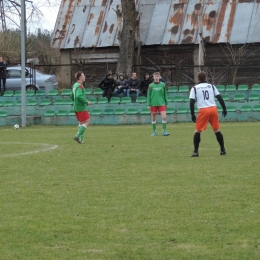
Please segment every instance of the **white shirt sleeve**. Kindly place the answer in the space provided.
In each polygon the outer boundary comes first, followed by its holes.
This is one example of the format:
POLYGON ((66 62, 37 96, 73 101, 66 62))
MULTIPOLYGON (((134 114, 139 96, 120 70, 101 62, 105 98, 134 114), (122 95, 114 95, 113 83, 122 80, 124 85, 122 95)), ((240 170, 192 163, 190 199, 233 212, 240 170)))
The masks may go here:
POLYGON ((190 91, 190 95, 189 98, 196 99, 194 88, 193 86, 190 91))

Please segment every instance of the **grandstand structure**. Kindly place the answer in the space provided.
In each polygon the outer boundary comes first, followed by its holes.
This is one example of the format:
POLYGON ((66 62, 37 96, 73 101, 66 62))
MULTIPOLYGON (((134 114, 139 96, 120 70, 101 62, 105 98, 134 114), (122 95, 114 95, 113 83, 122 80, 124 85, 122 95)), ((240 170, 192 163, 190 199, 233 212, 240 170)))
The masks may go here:
MULTIPOLYGON (((101 97, 102 89, 97 89, 93 90, 89 88, 86 91, 88 100, 92 102, 92 105, 88 107, 91 117, 91 124, 104 125, 137 124, 148 124, 151 120, 150 112, 147 107, 146 98, 141 96, 136 99, 132 97, 113 97, 108 104, 108 99, 101 97)), ((37 92, 31 91, 26 91, 26 102, 27 124, 70 125, 78 124, 73 109, 73 103, 70 97, 70 90, 65 89, 60 93, 56 90, 52 90, 46 95, 45 91, 38 90, 37 92)), ((260 121, 260 84, 255 84, 250 89, 248 85, 241 85, 237 87, 233 85, 216 85, 226 103, 228 113, 226 117, 222 117, 222 108, 218 105, 219 116, 221 121, 260 121)), ((190 90, 188 86, 170 86, 168 89, 168 98, 167 119, 168 123, 191 122, 189 106, 189 92, 190 90)), ((21 122, 21 91, 7 91, 0 98, 0 126, 14 125, 21 122)))

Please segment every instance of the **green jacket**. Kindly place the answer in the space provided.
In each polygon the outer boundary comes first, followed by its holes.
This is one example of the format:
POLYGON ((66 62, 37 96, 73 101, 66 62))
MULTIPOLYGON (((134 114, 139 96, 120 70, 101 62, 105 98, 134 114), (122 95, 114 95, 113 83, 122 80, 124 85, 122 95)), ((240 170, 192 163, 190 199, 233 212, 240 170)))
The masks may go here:
POLYGON ((85 90, 82 84, 81 84, 77 82, 73 85, 71 96, 72 101, 73 99, 74 105, 74 111, 77 112, 82 111, 86 111, 87 109, 88 102, 86 98, 85 90))
POLYGON ((150 106, 167 106, 168 104, 168 100, 167 93, 165 88, 165 84, 163 82, 155 83, 154 82, 150 84, 148 88, 147 99, 147 105, 150 106))

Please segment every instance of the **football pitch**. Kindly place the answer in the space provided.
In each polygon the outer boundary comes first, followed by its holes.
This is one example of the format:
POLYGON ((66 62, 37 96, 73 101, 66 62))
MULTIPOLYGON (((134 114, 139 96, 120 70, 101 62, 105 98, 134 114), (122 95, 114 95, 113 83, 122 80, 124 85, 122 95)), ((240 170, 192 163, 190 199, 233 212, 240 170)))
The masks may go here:
MULTIPOLYGON (((200 158, 190 158, 193 148, 194 123, 168 124, 167 130, 171 135, 167 137, 159 136, 151 138, 152 130, 151 125, 113 126, 90 126, 85 133, 85 143, 81 145, 72 140, 77 126, 32 126, 15 130, 11 127, 0 127, 1 144, 0 157, 0 259, 21 260, 71 259, 110 260, 137 260, 141 259, 158 260, 203 259, 207 260, 226 259, 238 260, 251 259, 260 259, 260 181, 259 177, 260 167, 259 155, 260 133, 260 123, 254 123, 222 123, 221 128, 224 137, 227 155, 220 156, 219 147, 214 134, 210 127, 202 133, 200 147, 200 158)), ((161 132, 161 125, 157 124, 157 132, 161 132)))

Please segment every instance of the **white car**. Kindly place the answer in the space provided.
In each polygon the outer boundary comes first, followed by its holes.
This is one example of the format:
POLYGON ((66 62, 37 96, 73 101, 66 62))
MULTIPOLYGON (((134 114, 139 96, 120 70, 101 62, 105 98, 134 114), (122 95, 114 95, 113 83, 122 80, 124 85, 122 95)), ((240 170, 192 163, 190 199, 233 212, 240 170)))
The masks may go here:
MULTIPOLYGON (((52 75, 46 74, 37 70, 26 67, 25 69, 26 89, 27 90, 45 90, 45 89, 47 85, 48 89, 57 89, 58 85, 55 75, 52 75)), ((16 66, 14 67, 7 67, 6 70, 6 90, 21 90, 21 68, 20 66, 16 66)))

